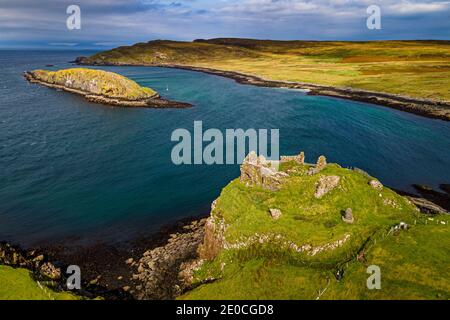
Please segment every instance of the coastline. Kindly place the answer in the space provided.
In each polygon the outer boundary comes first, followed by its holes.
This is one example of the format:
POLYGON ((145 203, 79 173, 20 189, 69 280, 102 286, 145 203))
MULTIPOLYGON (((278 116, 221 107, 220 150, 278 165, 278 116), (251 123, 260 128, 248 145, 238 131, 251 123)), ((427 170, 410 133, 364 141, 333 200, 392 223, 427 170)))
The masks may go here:
POLYGON ((79 57, 73 62, 79 65, 104 66, 133 66, 156 67, 180 69, 193 71, 220 76, 232 79, 241 84, 252 85, 262 87, 296 89, 307 90, 307 95, 317 95, 338 98, 379 105, 418 115, 429 118, 450 121, 450 102, 438 101, 427 99, 423 99, 378 92, 349 88, 343 88, 298 82, 280 81, 264 79, 257 76, 231 71, 226 71, 209 68, 184 65, 170 64, 133 64, 111 63, 89 63, 84 57, 79 57))
POLYGON ((173 101, 162 98, 158 95, 153 98, 148 99, 134 100, 129 100, 122 98, 117 98, 109 97, 102 95, 98 95, 87 92, 80 90, 71 88, 61 85, 49 83, 38 79, 30 72, 26 71, 24 74, 25 79, 32 83, 39 84, 51 88, 64 91, 82 96, 88 101, 96 103, 109 105, 123 107, 132 107, 155 108, 189 108, 193 106, 188 103, 173 101))
POLYGON ((65 285, 67 278, 65 271, 69 265, 78 265, 81 270, 81 290, 69 291, 83 298, 93 299, 99 297, 110 300, 161 300, 174 299, 184 291, 188 289, 188 284, 179 278, 179 274, 186 268, 185 262, 197 259, 197 249, 203 240, 204 234, 204 227, 207 216, 201 216, 185 218, 163 226, 160 230, 147 236, 114 245, 101 242, 84 245, 66 246, 62 240, 55 243, 46 243, 26 248, 0 240, 0 265, 26 269, 30 271, 34 279, 41 281, 51 281, 58 291, 68 291, 65 285), (51 265, 53 270, 59 270, 59 276, 51 279, 41 271, 44 265, 51 265), (148 265, 156 265, 151 269, 148 265))
MULTIPOLYGON (((42 263, 50 263, 56 267, 61 268, 61 278, 56 280, 58 289, 64 291, 65 278, 63 270, 69 265, 74 264, 80 266, 82 273, 82 290, 75 292, 84 297, 93 298, 100 297, 113 300, 171 300, 192 289, 189 279, 191 270, 199 258, 198 250, 205 237, 205 228, 206 220, 211 214, 185 218, 163 226, 160 230, 147 236, 128 241, 122 244, 110 245, 106 243, 94 243, 89 245, 67 246, 61 241, 56 243, 38 245, 23 249, 19 246, 14 246, 0 240, 0 263, 8 266, 25 268, 31 271, 36 279, 43 279, 40 270, 42 263), (11 263, 11 258, 15 251, 19 258, 17 263, 11 263), (43 256, 36 267, 37 256, 43 256), (4 250, 9 247, 12 251, 4 250)), ((450 193, 447 189, 449 185, 441 185, 444 193, 432 190, 425 190, 417 186, 420 196, 401 191, 395 190, 398 194, 406 197, 416 205, 422 213, 431 216, 438 214, 450 212, 450 193)))

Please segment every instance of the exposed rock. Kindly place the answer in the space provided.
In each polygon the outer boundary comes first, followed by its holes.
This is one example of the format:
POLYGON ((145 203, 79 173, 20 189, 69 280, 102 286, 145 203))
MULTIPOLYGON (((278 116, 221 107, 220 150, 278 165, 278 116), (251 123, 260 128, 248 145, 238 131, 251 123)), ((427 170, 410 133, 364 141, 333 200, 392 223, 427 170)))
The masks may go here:
POLYGON ((324 169, 327 165, 327 161, 325 156, 321 155, 321 157, 320 155, 317 161, 316 168, 316 169, 320 171, 324 169))
POLYGON ((351 208, 347 208, 342 216, 342 220, 347 223, 352 224, 354 221, 353 212, 351 208))
POLYGON ((327 166, 327 162, 325 156, 321 155, 318 159, 315 167, 309 169, 307 173, 309 176, 317 174, 321 171, 327 166))
POLYGON ((205 226, 205 235, 203 243, 200 246, 198 251, 201 259, 210 260, 214 259, 217 255, 224 245, 224 235, 226 228, 224 221, 220 218, 214 216, 216 215, 211 215, 211 217, 207 219, 205 226))
POLYGON ((267 189, 274 191, 279 190, 284 182, 284 178, 288 176, 286 173, 278 171, 262 156, 258 157, 253 150, 244 160, 240 168, 241 172, 240 180, 248 185, 253 186, 260 186, 267 189))
POLYGON ((181 263, 180 270, 181 270, 178 275, 179 280, 185 285, 188 286, 193 283, 194 279, 194 272, 200 268, 203 264, 205 260, 199 259, 194 259, 189 261, 181 263))
MULTIPOLYGON (((137 273, 132 276, 132 279, 137 282, 136 286, 136 292, 129 291, 135 298, 147 300, 148 299, 172 299, 181 293, 189 284, 189 270, 184 272, 184 268, 193 267, 185 262, 199 259, 197 250, 205 235, 205 227, 206 219, 203 219, 198 222, 191 224, 190 228, 182 228, 183 233, 172 234, 170 239, 166 245, 149 250, 145 252, 139 262, 137 273), (179 277, 180 273, 186 275, 185 278, 179 277)), ((191 265, 196 265, 193 261, 191 265)))
POLYGON ((35 262, 42 261, 44 260, 44 256, 42 255, 40 255, 36 257, 32 260, 35 262))
POLYGON ((40 274, 43 276, 52 280, 59 280, 61 277, 61 271, 60 269, 55 267, 54 265, 49 262, 47 262, 42 265, 40 269, 40 274))
POLYGON ((431 214, 450 214, 446 210, 439 206, 425 199, 421 198, 411 197, 407 197, 422 213, 431 214))
POLYGON ((280 162, 282 163, 291 162, 289 161, 294 161, 301 165, 304 165, 305 161, 305 156, 304 152, 301 152, 299 155, 295 156, 281 156, 280 158, 280 162))
POLYGON ((130 258, 125 261, 126 264, 130 264, 130 265, 134 262, 133 258, 130 258))
POLYGON ((340 181, 340 177, 336 176, 323 176, 319 179, 314 196, 319 199, 323 197, 326 194, 338 186, 340 181))
POLYGON ((373 188, 377 190, 382 190, 383 188, 383 186, 381 182, 377 180, 373 179, 369 181, 369 185, 373 188))
POLYGON ((281 217, 282 213, 281 210, 277 209, 269 209, 269 213, 271 217, 275 220, 277 220, 281 217))

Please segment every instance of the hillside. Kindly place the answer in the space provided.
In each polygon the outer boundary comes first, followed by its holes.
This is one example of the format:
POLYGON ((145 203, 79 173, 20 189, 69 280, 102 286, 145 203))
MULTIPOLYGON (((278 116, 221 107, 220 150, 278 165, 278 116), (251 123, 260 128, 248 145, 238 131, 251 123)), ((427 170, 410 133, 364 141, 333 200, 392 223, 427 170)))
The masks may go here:
POLYGON ((316 166, 304 163, 304 156, 283 158, 279 173, 272 169, 272 164, 251 153, 241 168, 241 177, 231 182, 223 191, 212 207, 211 215, 207 222, 204 241, 199 250, 200 260, 191 263, 191 269, 182 273, 195 289, 184 294, 181 299, 444 299, 450 298, 450 274, 448 269, 450 253, 449 215, 425 216, 407 199, 386 188, 376 179, 357 169, 346 169, 334 164, 326 164, 325 158, 321 157, 316 166), (381 290, 368 290, 366 283, 368 277, 367 268, 373 264, 381 268, 381 290))
POLYGON ((173 64, 237 72, 260 77, 264 79, 282 81, 301 82, 338 87, 347 87, 412 97, 445 101, 450 102, 450 41, 395 41, 349 42, 285 41, 238 39, 211 39, 192 42, 181 42, 157 40, 114 49, 96 54, 81 61, 90 64, 115 64, 150 65, 173 64))

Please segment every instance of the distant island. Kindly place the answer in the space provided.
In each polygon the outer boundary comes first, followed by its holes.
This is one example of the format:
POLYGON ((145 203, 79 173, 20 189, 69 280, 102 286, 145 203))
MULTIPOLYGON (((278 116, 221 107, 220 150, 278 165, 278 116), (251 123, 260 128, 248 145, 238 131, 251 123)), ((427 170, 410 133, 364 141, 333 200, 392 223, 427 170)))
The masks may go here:
POLYGON ((24 77, 31 82, 81 95, 91 102, 124 107, 140 107, 163 108, 184 108, 191 107, 191 104, 181 102, 171 101, 161 98, 157 92, 150 88, 142 87, 135 82, 125 77, 115 73, 101 70, 95 70, 83 68, 72 68, 56 71, 38 70, 25 72, 24 77))
POLYGON ((450 120, 450 41, 371 41, 367 42, 289 41, 221 38, 186 42, 159 40, 122 47, 96 54, 90 57, 79 57, 76 62, 83 65, 133 65, 174 67, 204 72, 232 78, 241 83, 261 86, 306 89, 312 95, 322 95, 348 99, 382 105, 428 117, 450 120))

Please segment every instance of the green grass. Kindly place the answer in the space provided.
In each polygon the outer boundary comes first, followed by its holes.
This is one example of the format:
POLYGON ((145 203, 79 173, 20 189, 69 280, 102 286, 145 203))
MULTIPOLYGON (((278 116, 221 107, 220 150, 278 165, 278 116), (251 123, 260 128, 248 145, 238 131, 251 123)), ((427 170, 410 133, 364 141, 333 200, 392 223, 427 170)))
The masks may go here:
POLYGON ((209 41, 197 42, 153 41, 115 49, 97 54, 91 57, 90 61, 95 63, 142 64, 175 64, 210 68, 256 75, 266 79, 304 82, 341 87, 349 87, 421 98, 427 98, 450 101, 450 41, 384 41, 362 42, 325 42, 303 41, 267 41, 243 39, 214 39, 209 41))
POLYGON ((56 71, 36 70, 31 73, 38 79, 52 84, 56 84, 90 93, 104 96, 112 98, 123 98, 131 100, 152 98, 158 94, 150 88, 142 87, 135 82, 118 74, 101 70, 97 70, 82 68, 74 68, 56 71))
POLYGON ((69 293, 52 291, 52 289, 42 284, 41 288, 36 281, 32 279, 30 272, 24 269, 14 269, 10 267, 0 265, 0 300, 77 300, 81 298, 69 293))
POLYGON ((450 247, 450 217, 446 216, 435 216, 433 221, 426 221, 430 224, 424 225, 423 219, 409 230, 401 232, 395 235, 381 239, 366 254, 367 263, 352 262, 347 269, 345 280, 338 283, 334 281, 328 292, 324 295, 325 299, 439 299, 450 300, 450 271, 449 267, 450 247), (381 290, 367 290, 365 284, 368 276, 366 269, 368 265, 378 265, 381 270, 381 290), (442 225, 439 221, 446 221, 447 225, 442 225))
POLYGON ((433 222, 418 212, 410 202, 387 188, 379 192, 367 184, 372 178, 362 173, 330 164, 319 174, 311 176, 306 175, 307 167, 290 162, 282 165, 281 170, 290 170, 290 176, 280 191, 273 192, 257 187, 247 187, 237 179, 224 188, 211 215, 219 219, 223 219, 226 225, 225 239, 229 244, 246 243, 256 235, 280 235, 282 240, 273 239, 268 242, 260 243, 256 241, 240 248, 222 249, 214 259, 205 263, 195 274, 195 283, 198 287, 180 299, 316 299, 320 292, 326 288, 320 299, 448 299, 450 291, 450 275, 448 269, 450 254, 449 216, 435 216, 433 222), (351 238, 340 247, 323 251, 315 255, 297 252, 283 245, 286 241, 300 245, 323 246, 341 239, 348 234, 351 238), (338 175, 341 179, 340 185, 320 199, 314 197, 315 185, 321 175, 338 175), (366 286, 367 277, 366 268, 372 264, 380 266, 382 273, 382 290, 368 290, 366 286), (353 224, 345 224, 341 218, 341 211, 352 207, 355 220, 353 224), (388 233, 390 229, 401 222, 407 222, 411 229, 388 233), (268 213, 269 208, 279 208, 283 215, 277 220, 273 220, 268 213), (335 271, 344 269, 344 278, 339 282, 334 279, 335 271), (365 253, 366 262, 359 262, 356 258, 362 249, 365 253), (213 283, 202 284, 206 279, 216 279, 213 283), (386 198, 397 205, 386 204, 386 198))
MULTIPOLYGON (((309 244, 313 246, 319 246, 342 239, 346 234, 350 235, 352 240, 342 247, 332 252, 319 257, 320 262, 334 262, 344 256, 352 255, 364 242, 367 238, 380 229, 385 229, 402 221, 412 222, 416 214, 416 210, 407 200, 386 188, 381 191, 377 191, 368 185, 369 178, 357 172, 334 165, 329 165, 319 175, 307 176, 306 172, 307 166, 299 167, 298 174, 292 174, 285 186, 279 192, 273 192, 260 188, 248 188, 238 180, 234 181, 224 189, 213 214, 224 218, 229 226, 226 233, 227 241, 232 243, 237 242, 242 238, 250 237, 256 234, 276 234, 298 245, 309 244), (341 179, 340 186, 319 200, 314 197, 315 187, 321 175, 338 175, 341 179), (341 212, 351 207, 357 223, 350 225, 342 222, 341 212), (268 215, 269 208, 276 208, 281 210, 283 214, 279 220, 274 220, 268 215), (388 199, 397 202, 397 209, 383 203, 388 199)), ((317 261, 318 257, 311 257, 304 255, 302 259, 317 261)))

